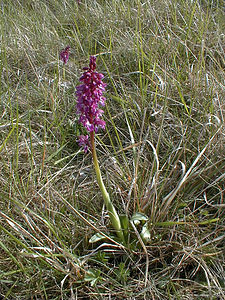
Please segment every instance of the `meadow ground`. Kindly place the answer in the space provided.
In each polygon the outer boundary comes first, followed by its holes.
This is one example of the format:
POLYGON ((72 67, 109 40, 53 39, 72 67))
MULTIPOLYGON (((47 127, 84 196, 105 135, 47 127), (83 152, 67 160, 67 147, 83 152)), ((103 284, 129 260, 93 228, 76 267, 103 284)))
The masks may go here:
POLYGON ((215 0, 128 0, 79 0, 1 0, 0 5, 0 228, 0 299, 129 299, 182 300, 202 299, 225 300, 225 140, 224 119, 225 105, 224 80, 225 10, 224 1, 215 0), (106 104, 104 110, 105 130, 99 130, 96 136, 96 147, 103 180, 121 220, 126 241, 121 241, 114 233, 96 179, 90 151, 84 153, 77 143, 78 135, 87 133, 78 121, 75 91, 84 67, 88 66, 90 54, 97 57, 97 70, 104 74, 106 104), (65 65, 59 58, 59 52, 67 46, 71 46, 69 61, 65 65))

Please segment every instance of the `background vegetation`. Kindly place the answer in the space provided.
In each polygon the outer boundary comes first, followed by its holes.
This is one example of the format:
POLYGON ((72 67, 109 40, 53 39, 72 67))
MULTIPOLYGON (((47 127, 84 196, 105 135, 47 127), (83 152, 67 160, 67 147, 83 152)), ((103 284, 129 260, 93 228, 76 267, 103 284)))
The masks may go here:
POLYGON ((199 299, 225 299, 225 233, 224 192, 225 188, 224 73, 225 18, 223 1, 192 0, 128 0, 81 0, 79 5, 75 0, 2 0, 0 8, 0 192, 0 299, 199 299), (79 83, 82 68, 88 65, 89 55, 96 55, 98 71, 104 74, 107 85, 105 116, 107 129, 98 133, 97 147, 102 173, 114 204, 119 212, 131 217, 137 210, 149 218, 146 224, 151 235, 148 241, 144 243, 140 235, 140 224, 135 227, 132 246, 123 248, 117 241, 108 239, 91 244, 88 240, 98 231, 110 236, 109 220, 95 178, 90 153, 84 154, 76 143, 77 135, 83 131, 77 122, 75 88, 79 83), (72 46, 70 60, 66 65, 59 61, 59 52, 68 45, 72 46))

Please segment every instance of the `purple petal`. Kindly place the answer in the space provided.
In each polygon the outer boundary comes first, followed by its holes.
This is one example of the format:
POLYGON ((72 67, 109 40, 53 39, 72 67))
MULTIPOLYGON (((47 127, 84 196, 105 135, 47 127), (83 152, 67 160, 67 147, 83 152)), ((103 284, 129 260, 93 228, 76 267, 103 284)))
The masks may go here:
POLYGON ((83 84, 78 85, 76 89, 77 103, 77 112, 80 116, 79 121, 89 132, 96 131, 100 128, 105 128, 105 121, 101 120, 100 118, 105 111, 99 109, 99 105, 104 106, 106 98, 101 95, 105 90, 106 84, 102 82, 104 75, 95 71, 96 67, 96 57, 91 55, 90 59, 89 68, 84 68, 85 71, 80 78, 80 80, 83 84))
POLYGON ((89 147, 90 147, 90 144, 88 135, 82 135, 78 137, 78 140, 79 146, 84 148, 84 152, 86 153, 87 152, 89 147))

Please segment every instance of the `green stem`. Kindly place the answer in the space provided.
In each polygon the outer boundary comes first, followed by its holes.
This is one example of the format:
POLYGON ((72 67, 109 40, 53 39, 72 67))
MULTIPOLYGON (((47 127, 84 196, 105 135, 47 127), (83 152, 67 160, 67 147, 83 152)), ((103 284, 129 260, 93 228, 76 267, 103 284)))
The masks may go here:
POLYGON ((116 231, 117 235, 120 239, 120 240, 124 242, 124 237, 122 229, 120 220, 115 208, 112 203, 110 199, 110 197, 107 191, 103 182, 101 174, 100 169, 98 162, 95 144, 94 137, 94 132, 91 132, 90 134, 91 148, 94 166, 98 183, 107 209, 110 217, 111 222, 113 226, 116 231))

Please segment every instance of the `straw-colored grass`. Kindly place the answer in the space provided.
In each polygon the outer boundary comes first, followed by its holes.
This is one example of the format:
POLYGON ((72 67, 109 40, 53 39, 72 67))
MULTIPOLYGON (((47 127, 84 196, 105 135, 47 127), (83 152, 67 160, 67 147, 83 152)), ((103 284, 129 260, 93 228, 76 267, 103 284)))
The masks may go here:
POLYGON ((224 1, 189 0, 175 1, 107 0, 79 1, 70 0, 28 1, 10 0, 1 2, 0 9, 0 185, 0 299, 7 299, 171 299, 225 299, 225 233, 225 211, 224 192, 225 188, 224 73, 224 28, 224 1), (113 235, 107 213, 96 180, 90 153, 83 154, 75 139, 85 130, 77 123, 75 88, 79 83, 83 67, 88 66, 89 55, 97 55, 97 70, 105 75, 104 80, 107 84, 105 113, 106 131, 99 131, 97 137, 97 150, 103 178, 117 211, 131 219, 135 212, 141 212, 149 221, 131 222, 128 231, 129 241, 125 246, 113 235), (65 66, 59 59, 59 52, 69 44, 71 49, 70 61, 65 66), (96 232, 104 235, 105 239, 92 244, 88 241, 96 232), (147 241, 141 237, 144 224, 151 235, 147 241))

